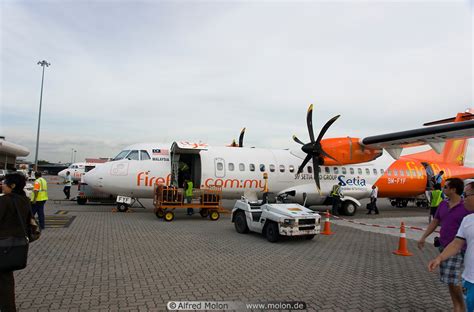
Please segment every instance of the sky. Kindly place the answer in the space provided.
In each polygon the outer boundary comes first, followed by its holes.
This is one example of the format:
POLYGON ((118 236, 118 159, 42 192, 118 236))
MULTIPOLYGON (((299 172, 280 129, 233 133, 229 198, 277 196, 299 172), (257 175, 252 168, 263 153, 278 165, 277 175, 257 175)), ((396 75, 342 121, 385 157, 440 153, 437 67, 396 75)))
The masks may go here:
POLYGON ((71 162, 73 149, 77 151, 76 160, 98 157, 113 157, 125 146, 139 142, 172 142, 177 140, 200 141, 215 145, 229 144, 238 137, 241 128, 246 127, 245 145, 272 148, 298 148, 291 138, 294 133, 304 142, 309 141, 305 121, 308 105, 314 104, 313 121, 316 133, 334 115, 342 115, 327 132, 326 137, 362 137, 418 128, 425 122, 451 117, 473 105, 473 1, 143 1, 22 1, 0 0, 0 136, 5 136, 7 141, 27 147, 31 153, 26 159, 34 161, 41 83, 42 67, 36 64, 43 59, 52 64, 45 69, 39 152, 38 158, 56 162, 71 162))

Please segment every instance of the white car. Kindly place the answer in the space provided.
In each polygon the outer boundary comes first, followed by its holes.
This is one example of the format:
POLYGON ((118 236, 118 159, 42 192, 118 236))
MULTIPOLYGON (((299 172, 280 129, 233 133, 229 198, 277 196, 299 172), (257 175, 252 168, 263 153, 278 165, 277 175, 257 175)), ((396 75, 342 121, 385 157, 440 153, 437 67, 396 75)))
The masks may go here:
POLYGON ((232 212, 232 220, 238 233, 247 233, 250 231, 261 233, 271 242, 275 242, 279 240, 280 236, 303 236, 307 239, 313 239, 315 235, 320 234, 320 220, 321 218, 319 214, 298 204, 290 203, 272 203, 250 202, 243 197, 241 200, 237 200, 232 212))

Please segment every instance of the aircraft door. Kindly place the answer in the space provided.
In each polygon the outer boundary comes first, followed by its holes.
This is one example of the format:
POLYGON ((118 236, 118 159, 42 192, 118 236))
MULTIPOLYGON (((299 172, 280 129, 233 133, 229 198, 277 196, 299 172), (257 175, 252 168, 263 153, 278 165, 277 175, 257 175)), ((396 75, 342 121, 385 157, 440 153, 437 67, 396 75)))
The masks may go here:
POLYGON ((222 158, 215 158, 215 162, 214 160, 215 166, 215 177, 218 178, 224 178, 225 176, 225 160, 222 158))

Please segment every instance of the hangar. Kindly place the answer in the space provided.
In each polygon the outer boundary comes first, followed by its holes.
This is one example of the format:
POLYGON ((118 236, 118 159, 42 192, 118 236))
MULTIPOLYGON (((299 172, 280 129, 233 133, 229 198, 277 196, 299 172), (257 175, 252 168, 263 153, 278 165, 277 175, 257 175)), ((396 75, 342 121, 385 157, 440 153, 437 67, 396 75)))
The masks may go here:
POLYGON ((26 147, 6 141, 4 136, 0 136, 0 169, 14 169, 17 156, 18 157, 24 157, 28 156, 30 152, 26 147))

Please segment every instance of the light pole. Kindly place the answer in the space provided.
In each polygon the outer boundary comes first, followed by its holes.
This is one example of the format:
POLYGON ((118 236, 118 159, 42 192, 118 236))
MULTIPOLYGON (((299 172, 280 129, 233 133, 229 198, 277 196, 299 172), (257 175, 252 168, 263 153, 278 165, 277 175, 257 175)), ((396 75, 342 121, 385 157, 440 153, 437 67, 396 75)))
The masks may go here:
POLYGON ((40 124, 41 118, 42 98, 43 92, 44 74, 45 66, 47 67, 51 65, 51 64, 44 60, 43 61, 39 61, 37 64, 41 66, 42 66, 42 77, 41 88, 40 101, 39 112, 38 123, 37 134, 36 145, 35 162, 35 166, 34 168, 35 172, 38 171, 38 154, 39 144, 40 124))
POLYGON ((74 150, 74 164, 76 161, 76 154, 77 150, 74 150))
POLYGON ((73 162, 74 149, 72 148, 71 148, 71 165, 73 162))

